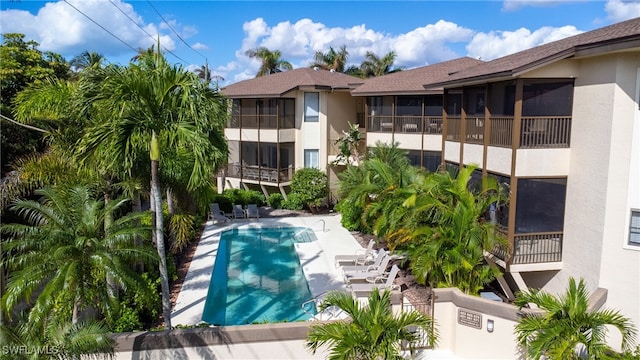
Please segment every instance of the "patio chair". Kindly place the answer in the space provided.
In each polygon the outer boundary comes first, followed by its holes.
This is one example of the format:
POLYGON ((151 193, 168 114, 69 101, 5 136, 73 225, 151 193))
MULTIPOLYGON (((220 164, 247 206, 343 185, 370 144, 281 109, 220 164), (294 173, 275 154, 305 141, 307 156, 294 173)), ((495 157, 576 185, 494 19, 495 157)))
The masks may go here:
POLYGON ((224 212, 222 212, 220 208, 218 203, 211 203, 210 206, 209 220, 213 220, 214 222, 221 221, 226 223, 229 219, 224 212))
POLYGON ((244 210, 240 204, 235 204, 233 207, 232 212, 233 218, 236 219, 242 218, 246 218, 246 214, 244 210))
POLYGON ((336 268, 343 263, 347 263, 348 265, 365 265, 369 262, 372 262, 374 258, 373 251, 373 247, 375 240, 371 239, 366 249, 358 249, 352 254, 336 255, 334 259, 336 268))
POLYGON ((397 276, 399 272, 397 265, 393 265, 388 275, 383 283, 353 283, 349 285, 349 287, 353 295, 357 297, 359 293, 360 294, 367 295, 372 291, 376 289, 380 290, 384 290, 388 289, 390 290, 399 289, 400 286, 394 285, 394 281, 397 276))
POLYGON ((373 263, 369 265, 364 265, 342 266, 343 274, 353 272, 363 272, 372 271, 384 264, 385 258, 390 257, 387 251, 383 249, 380 249, 373 263))
POLYGON ((391 258, 388 254, 384 256, 382 262, 378 266, 370 265, 368 270, 362 271, 353 271, 343 272, 344 279, 345 283, 349 284, 348 283, 366 280, 370 282, 376 282, 379 278, 384 277, 386 280, 386 275, 388 275, 387 268, 391 258))
POLYGON ((257 206, 257 204, 248 204, 247 207, 246 211, 246 215, 247 219, 252 218, 260 219, 259 218, 259 210, 257 206))

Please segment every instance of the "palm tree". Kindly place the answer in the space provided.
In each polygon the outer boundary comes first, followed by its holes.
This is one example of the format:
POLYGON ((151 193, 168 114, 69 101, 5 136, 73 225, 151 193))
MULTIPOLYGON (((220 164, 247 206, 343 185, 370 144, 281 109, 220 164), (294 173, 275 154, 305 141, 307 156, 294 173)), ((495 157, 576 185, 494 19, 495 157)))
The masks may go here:
POLYGON ((106 60, 102 54, 95 52, 85 51, 73 58, 70 62, 70 66, 77 72, 87 68, 101 67, 105 60, 106 60))
POLYGON ((194 73, 186 71, 180 66, 170 66, 160 54, 156 53, 153 59, 149 58, 140 65, 132 64, 127 68, 121 69, 115 68, 98 89, 93 101, 105 116, 87 129, 80 146, 85 158, 94 154, 110 154, 108 167, 117 167, 122 165, 128 174, 139 168, 142 161, 140 155, 144 150, 149 154, 152 212, 154 219, 154 238, 160 260, 159 264, 163 302, 163 314, 166 327, 171 328, 169 288, 164 235, 164 225, 159 167, 161 159, 166 162, 163 167, 171 167, 174 162, 180 162, 188 191, 212 185, 212 175, 227 158, 227 146, 223 136, 223 130, 226 119, 226 101, 218 93, 199 80, 194 73))
POLYGON ((365 78, 380 76, 404 70, 400 67, 392 68, 394 62, 396 58, 396 53, 392 51, 388 53, 381 58, 376 55, 372 52, 368 51, 365 56, 365 60, 361 64, 360 69, 365 78))
POLYGON ((326 54, 321 51, 316 51, 314 57, 315 62, 310 65, 311 68, 317 67, 326 70, 331 70, 342 73, 344 72, 348 56, 348 53, 344 44, 337 52, 332 46, 326 54))
POLYGON ((203 65, 199 68, 195 69, 195 73, 198 77, 199 78, 203 80, 208 84, 214 79, 216 80, 216 88, 219 88, 219 81, 223 81, 226 79, 220 75, 216 75, 218 74, 212 75, 211 71, 208 67, 208 65, 203 65))
POLYGON ((0 339, 3 339, 3 345, 15 348, 22 347, 31 351, 0 352, 0 359, 22 360, 33 359, 52 359, 99 358, 111 358, 114 352, 115 342, 104 325, 98 322, 82 322, 75 325, 68 323, 58 323, 54 321, 48 322, 41 331, 37 332, 28 323, 26 319, 21 319, 20 325, 15 328, 0 327, 0 339))
POLYGON ((107 204, 93 199, 93 194, 85 185, 68 189, 62 187, 42 189, 36 192, 42 201, 24 200, 17 201, 11 209, 23 217, 27 224, 3 224, 0 228, 4 234, 10 235, 3 250, 10 255, 5 261, 11 272, 6 293, 2 299, 5 310, 11 311, 22 298, 33 303, 29 311, 28 322, 37 328, 43 326, 51 318, 64 320, 65 314, 71 314, 72 325, 78 324, 81 311, 91 304, 106 313, 114 305, 115 299, 111 290, 104 284, 107 273, 120 287, 144 289, 144 281, 140 275, 131 270, 129 265, 133 259, 153 260, 153 251, 145 247, 136 247, 133 242, 137 236, 148 237, 150 228, 133 223, 143 214, 135 213, 116 219, 105 231, 104 223, 106 217, 114 218, 123 211, 127 199, 117 199, 107 204))
POLYGON ((288 61, 281 59, 282 54, 279 50, 271 51, 265 47, 259 47, 259 48, 247 50, 245 54, 251 58, 259 58, 261 61, 261 65, 256 76, 257 77, 263 76, 287 70, 290 70, 294 67, 288 61))
POLYGON ((385 290, 384 292, 374 291, 370 293, 367 305, 363 306, 348 293, 340 291, 330 292, 320 306, 320 311, 333 306, 338 307, 351 318, 347 321, 338 321, 312 326, 308 334, 306 346, 314 353, 323 345, 328 345, 332 348, 328 359, 400 359, 401 345, 405 341, 411 344, 418 338, 410 329, 421 328, 428 334, 430 343, 435 345, 437 338, 437 332, 431 329, 434 324, 431 318, 416 311, 403 312, 399 315, 394 315, 391 309, 390 297, 391 291, 385 290))
POLYGON ((404 206, 411 208, 413 212, 404 224, 404 228, 413 230, 402 234, 407 237, 400 241, 411 244, 408 249, 413 272, 418 282, 424 283, 429 282, 432 286, 443 287, 456 287, 468 294, 475 294, 500 274, 499 269, 485 261, 483 253, 505 243, 505 239, 498 236, 492 223, 486 219, 485 215, 491 204, 504 199, 494 178, 484 178, 481 191, 474 190, 470 185, 471 175, 477 167, 469 166, 461 169, 457 177, 453 177, 447 172, 431 173, 415 192, 405 199, 404 206))
POLYGON ((596 311, 589 311, 589 294, 582 278, 577 284, 574 278, 570 278, 568 290, 560 296, 555 296, 540 290, 533 289, 517 294, 515 304, 521 308, 530 303, 534 304, 546 312, 542 315, 530 313, 525 313, 515 328, 518 342, 526 352, 528 357, 537 359, 543 356, 552 359, 576 359, 580 356, 587 355, 589 359, 600 359, 613 352, 606 343, 607 325, 616 328, 622 336, 621 348, 625 351, 629 351, 636 338, 636 329, 629 319, 623 316, 619 312, 607 309, 596 311), (587 354, 579 354, 581 348, 587 354))

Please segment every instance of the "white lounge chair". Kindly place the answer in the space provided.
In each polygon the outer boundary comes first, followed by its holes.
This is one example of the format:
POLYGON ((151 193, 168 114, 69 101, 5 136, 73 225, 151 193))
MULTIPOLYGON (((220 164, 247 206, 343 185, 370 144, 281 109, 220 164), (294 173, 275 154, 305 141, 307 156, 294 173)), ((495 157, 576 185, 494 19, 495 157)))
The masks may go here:
POLYGON ((254 218, 259 219, 259 210, 257 206, 257 204, 248 204, 247 207, 246 212, 246 216, 249 220, 249 218, 254 218))
POLYGON ((242 218, 246 218, 246 214, 244 210, 240 204, 237 204, 233 206, 232 213, 234 219, 242 218))
POLYGON ((356 272, 362 272, 371 271, 381 266, 386 257, 390 257, 387 251, 383 249, 380 249, 373 263, 369 265, 361 265, 345 266, 341 266, 343 273, 356 272))
POLYGON ((365 265, 369 262, 372 262, 374 257, 373 252, 373 247, 375 240, 371 239, 366 249, 357 249, 353 254, 335 255, 335 266, 337 267, 341 265, 365 265))
POLYGON ((223 211, 221 211, 218 203, 211 203, 210 206, 209 220, 213 220, 214 222, 221 221, 226 223, 229 219, 223 211))
POLYGON ((370 265, 368 270, 362 271, 357 271, 343 272, 344 278, 345 283, 349 283, 354 282, 365 280, 372 282, 376 282, 379 277, 384 277, 390 273, 386 270, 391 258, 388 254, 384 256, 382 262, 377 266, 370 265))
POLYGON ((353 283, 349 285, 349 287, 353 295, 357 297, 359 293, 360 294, 367 295, 372 291, 376 289, 381 290, 385 290, 387 289, 392 290, 400 288, 393 283, 398 274, 399 270, 398 265, 393 265, 384 283, 353 283))

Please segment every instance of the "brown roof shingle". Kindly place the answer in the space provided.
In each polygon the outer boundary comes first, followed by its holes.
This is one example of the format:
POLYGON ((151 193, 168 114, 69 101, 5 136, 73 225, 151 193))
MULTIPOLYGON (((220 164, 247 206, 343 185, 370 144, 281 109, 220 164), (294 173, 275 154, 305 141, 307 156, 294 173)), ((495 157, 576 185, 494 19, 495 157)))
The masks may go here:
POLYGON ((464 57, 435 64, 398 72, 368 79, 350 93, 355 96, 364 96, 390 94, 424 94, 430 92, 424 89, 423 84, 430 82, 441 81, 445 79, 451 74, 465 68, 479 64, 484 62, 468 57, 464 57))
POLYGON ((361 83, 363 80, 352 76, 337 72, 333 72, 320 69, 316 70, 309 68, 300 68, 245 80, 229 85, 221 89, 222 93, 231 98, 264 97, 278 97, 290 91, 300 87, 313 87, 321 89, 324 88, 330 90, 349 89, 351 84, 361 83))
POLYGON ((521 72, 548 63, 573 56, 580 50, 589 49, 600 46, 628 43, 632 47, 638 47, 640 39, 640 18, 636 18, 605 27, 539 46, 467 68, 442 80, 437 81, 425 82, 424 88, 429 88, 450 85, 457 85, 467 82, 486 80, 494 78, 515 76, 521 72))

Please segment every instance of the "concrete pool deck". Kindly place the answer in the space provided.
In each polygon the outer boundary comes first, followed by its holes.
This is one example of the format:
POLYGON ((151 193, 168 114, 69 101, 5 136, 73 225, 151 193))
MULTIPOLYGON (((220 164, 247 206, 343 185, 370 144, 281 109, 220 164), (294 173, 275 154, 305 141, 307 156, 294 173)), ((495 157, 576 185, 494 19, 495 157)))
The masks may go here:
POLYGON ((234 228, 245 228, 261 226, 279 226, 306 227, 313 230, 318 240, 307 243, 296 243, 295 247, 312 296, 316 297, 329 290, 346 289, 340 269, 335 267, 334 262, 335 255, 342 254, 352 254, 358 249, 363 249, 356 239, 340 223, 341 218, 340 214, 330 215, 304 216, 294 217, 279 217, 244 220, 233 220, 224 224, 220 223, 215 224, 211 221, 207 221, 171 315, 172 325, 196 325, 202 323, 202 316, 221 235, 223 231, 234 228))

